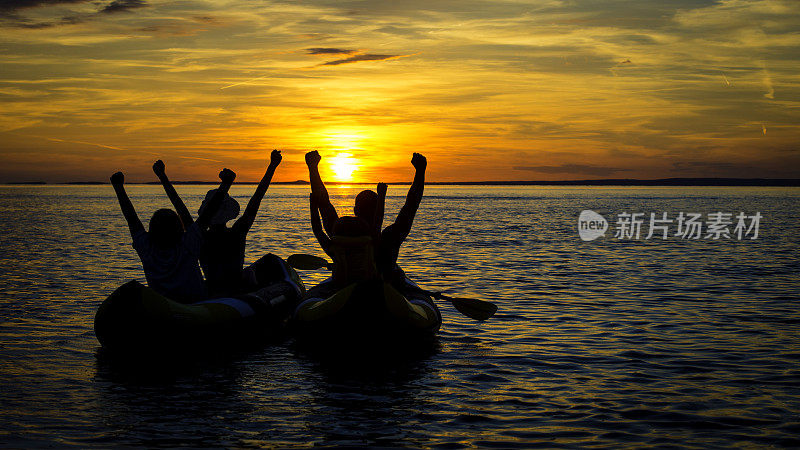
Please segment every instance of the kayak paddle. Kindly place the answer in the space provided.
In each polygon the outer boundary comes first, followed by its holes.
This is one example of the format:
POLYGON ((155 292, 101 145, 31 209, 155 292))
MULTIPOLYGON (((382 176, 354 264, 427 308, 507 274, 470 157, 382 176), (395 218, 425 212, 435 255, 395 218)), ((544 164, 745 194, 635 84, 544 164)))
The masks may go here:
MULTIPOLYGON (((497 310, 497 306, 490 302, 476 299, 451 297, 441 292, 428 291, 420 288, 415 288, 420 292, 424 293, 436 299, 448 301, 460 312, 466 316, 476 320, 483 321, 493 316, 497 310)), ((305 254, 295 254, 288 257, 287 261, 292 267, 302 270, 314 270, 324 268, 328 270, 332 270, 332 264, 323 258, 317 256, 305 254)))
POLYGON ((464 315, 473 319, 481 321, 485 321, 494 315, 498 308, 495 304, 490 302, 476 299, 451 297, 446 295, 441 292, 430 291, 424 290, 420 288, 419 291, 437 299, 448 301, 460 312, 464 315))
POLYGON ((324 258, 312 255, 304 254, 295 254, 287 257, 287 263, 294 268, 302 270, 314 270, 324 268, 328 270, 332 270, 332 264, 328 263, 324 258))

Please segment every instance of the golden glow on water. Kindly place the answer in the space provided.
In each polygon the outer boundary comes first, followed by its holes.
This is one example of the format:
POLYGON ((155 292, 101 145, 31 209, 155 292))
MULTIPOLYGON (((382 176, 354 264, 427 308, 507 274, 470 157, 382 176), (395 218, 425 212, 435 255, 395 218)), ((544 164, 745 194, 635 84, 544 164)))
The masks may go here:
MULTIPOLYGON (((103 446, 108 442, 139 447, 174 446, 176 442, 193 447, 301 446, 311 442, 329 446, 500 447, 547 445, 623 448, 661 446, 732 447, 796 446, 798 333, 795 226, 800 196, 799 188, 683 188, 427 186, 409 238, 402 246, 399 264, 423 288, 495 302, 499 313, 487 322, 474 322, 441 301, 444 323, 435 347, 428 353, 392 353, 342 361, 297 349, 294 339, 283 339, 260 348, 160 361, 104 357, 92 329, 95 311, 104 297, 130 278, 145 280, 113 191, 109 186, 0 186, 0 223, 8 223, 0 263, 4 279, 4 321, 0 330, 1 441, 9 447, 24 448, 48 445, 103 446), (587 243, 577 238, 575 215, 588 202, 604 213, 629 207, 641 210, 757 211, 770 218, 767 238, 745 243, 706 240, 624 243, 609 239, 587 243)), ((308 185, 271 186, 248 237, 246 261, 253 261, 267 253, 324 255, 308 225, 308 185)), ((142 220, 169 203, 160 185, 130 185, 129 194, 142 220)), ((352 214, 353 198, 363 186, 352 183, 330 186, 330 196, 340 215, 352 214)), ((204 199, 208 185, 181 185, 178 190, 191 211, 204 199)), ((406 188, 390 187, 386 225, 403 205, 406 188)), ((300 272, 307 288, 327 278, 330 271, 300 272)), ((252 195, 253 186, 236 183, 230 194, 243 202, 252 195)), ((337 152, 321 150, 325 172, 337 152)))

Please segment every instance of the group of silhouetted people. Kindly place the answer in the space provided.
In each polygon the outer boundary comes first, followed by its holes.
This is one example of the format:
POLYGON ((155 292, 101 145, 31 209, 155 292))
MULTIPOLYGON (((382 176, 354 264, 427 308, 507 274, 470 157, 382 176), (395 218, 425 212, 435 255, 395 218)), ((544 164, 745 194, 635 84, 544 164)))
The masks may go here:
MULTIPOLYGON (((133 239, 133 246, 141 260, 148 286, 162 295, 182 303, 193 303, 211 298, 235 296, 258 288, 266 280, 278 275, 270 272, 279 270, 275 255, 268 254, 245 268, 246 237, 255 220, 261 201, 282 158, 280 151, 273 150, 268 167, 243 213, 238 219, 240 206, 228 193, 236 176, 233 171, 224 168, 219 174, 220 186, 208 192, 199 209, 196 221, 167 177, 164 163, 160 160, 153 163, 153 169, 175 209, 159 209, 153 215, 146 231, 124 189, 124 175, 119 171, 110 177, 133 239)), ((323 249, 333 260, 333 272, 331 278, 308 292, 307 297, 323 296, 350 283, 373 279, 387 281, 401 290, 407 281, 397 262, 399 249, 409 233, 423 194, 426 165, 426 157, 414 152, 411 162, 417 171, 404 204, 394 223, 382 229, 387 184, 377 184, 377 192, 365 189, 356 196, 353 216, 339 216, 332 204, 318 170, 321 157, 315 150, 305 155, 311 182, 310 209, 312 230, 323 249)))

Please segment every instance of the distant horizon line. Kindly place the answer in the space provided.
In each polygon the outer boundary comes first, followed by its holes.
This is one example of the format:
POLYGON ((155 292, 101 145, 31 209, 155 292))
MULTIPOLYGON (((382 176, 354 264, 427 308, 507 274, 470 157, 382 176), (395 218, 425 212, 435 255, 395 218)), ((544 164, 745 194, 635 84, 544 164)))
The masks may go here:
MULTIPOLYGON (((533 186, 537 185, 548 186, 611 186, 615 185, 628 186, 764 186, 787 187, 800 187, 800 178, 734 178, 712 177, 677 177, 675 178, 643 179, 593 179, 544 181, 546 180, 489 181, 426 182, 425 185, 482 186, 533 186)), ((109 185, 110 181, 76 181, 53 183, 42 181, 25 181, 21 182, 6 182, 5 185, 109 185)), ((215 185, 220 181, 171 181, 175 185, 215 185)), ((301 180, 293 181, 272 181, 271 185, 309 185, 309 181, 301 180)), ((372 185, 377 183, 361 182, 326 182, 327 185, 372 185)), ((152 181, 139 183, 125 183, 137 185, 157 185, 161 182, 152 181)), ((409 185, 411 182, 388 182, 389 185, 409 185)), ((259 182, 249 182, 245 181, 236 184, 257 185, 259 182)))

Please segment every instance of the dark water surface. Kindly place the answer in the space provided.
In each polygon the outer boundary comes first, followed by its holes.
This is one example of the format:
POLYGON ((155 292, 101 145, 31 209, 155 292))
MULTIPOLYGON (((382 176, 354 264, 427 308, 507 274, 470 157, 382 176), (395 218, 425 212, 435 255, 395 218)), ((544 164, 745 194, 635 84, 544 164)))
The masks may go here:
MULTIPOLYGON (((103 298, 128 279, 144 277, 110 186, 0 186, 0 446, 215 446, 398 445, 420 447, 602 447, 683 446, 687 447, 800 446, 800 267, 800 188, 429 187, 400 263, 421 286, 496 302, 501 310, 489 322, 476 323, 443 304, 444 323, 436 347, 400 355, 364 355, 347 363, 304 352, 290 339, 231 355, 211 354, 183 361, 120 361, 97 357, 98 347, 92 328, 93 314, 103 298), (762 213, 757 240, 656 240, 620 241, 613 238, 615 215, 624 211, 676 215, 680 212, 762 213), (575 226, 582 209, 597 210, 613 223, 605 238, 583 243, 575 226)), ((307 224, 307 187, 272 186, 248 241, 248 262, 269 251, 285 257, 293 253, 320 254, 307 224)), ((168 205, 159 186, 130 186, 131 197, 145 223, 154 210, 168 205)), ((178 186, 191 210, 197 208, 207 186, 178 186)), ((391 186, 387 220, 399 209, 407 187, 391 186)), ((351 202, 358 188, 332 188, 340 212, 351 202)), ((232 192, 244 206, 254 186, 236 186, 232 192)), ((321 271, 302 274, 308 286, 326 276, 321 271)))

